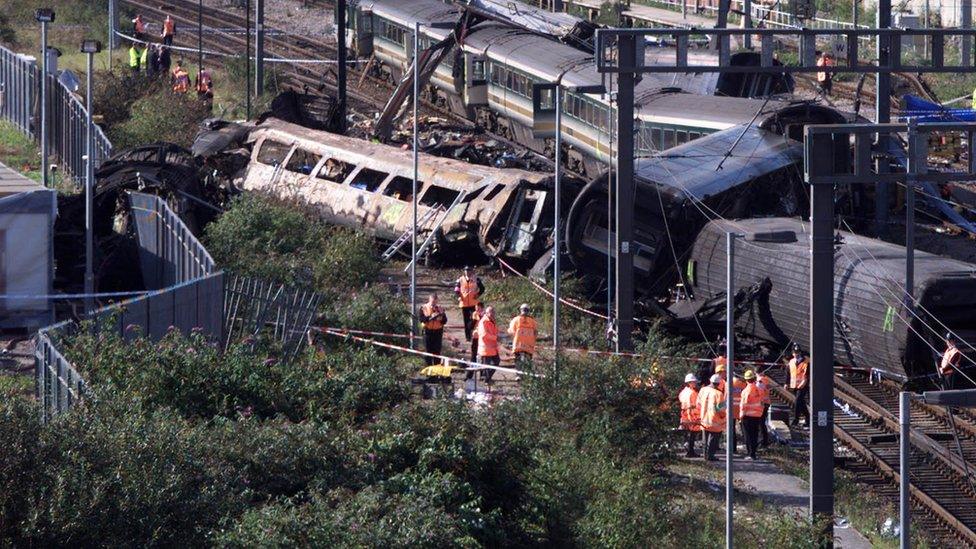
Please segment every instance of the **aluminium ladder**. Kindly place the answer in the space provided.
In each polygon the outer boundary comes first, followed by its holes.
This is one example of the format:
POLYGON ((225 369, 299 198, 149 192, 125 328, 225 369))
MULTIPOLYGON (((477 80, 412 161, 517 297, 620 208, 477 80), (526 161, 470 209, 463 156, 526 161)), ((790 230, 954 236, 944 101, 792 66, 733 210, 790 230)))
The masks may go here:
MULTIPOLYGON (((405 232, 398 237, 382 254, 382 258, 385 262, 389 260, 412 238, 412 228, 408 228, 405 232)), ((422 230, 431 219, 438 214, 441 208, 429 208, 421 217, 418 221, 418 231, 422 230)))
MULTIPOLYGON (((453 210, 455 208, 462 202, 468 191, 460 191, 458 195, 452 203, 444 212, 437 224, 431 229, 427 237, 417 252, 416 257, 419 257, 423 255, 427 248, 433 241, 436 234, 453 210)), ((408 271, 416 258, 412 258, 404 270, 404 272, 408 271)), ((434 210, 435 211, 441 211, 442 209, 434 210)))

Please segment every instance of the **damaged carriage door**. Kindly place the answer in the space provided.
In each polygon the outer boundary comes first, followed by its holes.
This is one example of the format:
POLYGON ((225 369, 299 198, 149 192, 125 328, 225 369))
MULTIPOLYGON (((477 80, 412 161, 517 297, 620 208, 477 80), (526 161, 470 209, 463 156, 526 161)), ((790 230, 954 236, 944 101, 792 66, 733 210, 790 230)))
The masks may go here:
POLYGON ((464 54, 465 64, 465 105, 468 107, 488 105, 487 80, 487 61, 483 56, 467 53, 464 54))
POLYGON ((359 8, 354 4, 348 7, 347 23, 351 29, 351 35, 347 32, 347 39, 351 39, 350 49, 355 52, 357 58, 367 58, 373 54, 373 15, 371 10, 364 8, 359 8))
POLYGON ((537 247, 546 244, 544 240, 547 231, 540 231, 540 224, 545 219, 543 215, 546 210, 547 202, 550 193, 544 190, 526 188, 524 182, 519 185, 519 190, 516 194, 507 231, 505 253, 511 257, 530 257, 537 247))
POLYGON ((537 139, 555 138, 556 128, 556 123, 555 84, 543 84, 535 83, 532 87, 533 121, 533 137, 537 139))

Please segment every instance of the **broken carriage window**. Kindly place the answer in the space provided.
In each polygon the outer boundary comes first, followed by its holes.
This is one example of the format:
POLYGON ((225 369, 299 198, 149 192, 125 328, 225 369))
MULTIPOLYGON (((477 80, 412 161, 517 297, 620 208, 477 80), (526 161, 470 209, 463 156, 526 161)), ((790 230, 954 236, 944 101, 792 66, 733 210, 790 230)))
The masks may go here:
POLYGON ((485 60, 472 60, 472 79, 475 81, 481 81, 485 80, 485 60))
MULTIPOLYGON (((409 202, 412 201, 413 180, 402 176, 395 176, 386 186, 383 192, 384 196, 389 196, 400 200, 409 202)), ((424 183, 418 180, 418 190, 422 191, 424 183)))
POLYGON ((504 189, 505 185, 501 184, 496 184, 483 199, 485 201, 491 201, 504 189))
POLYGON ((309 175, 318 163, 321 158, 321 156, 300 148, 298 148, 291 156, 286 166, 286 170, 297 173, 309 175))
POLYGON ((429 206, 435 206, 440 205, 446 207, 451 205, 460 193, 459 191, 434 185, 430 185, 427 190, 421 196, 420 203, 429 206))
POLYGON ((319 179, 323 179, 338 184, 342 184, 355 167, 354 165, 332 158, 328 158, 325 163, 316 176, 319 179))
POLYGON ((262 144, 257 157, 257 162, 271 166, 277 166, 284 160, 291 148, 291 144, 287 145, 267 138, 262 144))
POLYGON ((350 184, 351 187, 370 192, 375 192, 386 178, 390 174, 366 168, 362 168, 354 177, 350 184))

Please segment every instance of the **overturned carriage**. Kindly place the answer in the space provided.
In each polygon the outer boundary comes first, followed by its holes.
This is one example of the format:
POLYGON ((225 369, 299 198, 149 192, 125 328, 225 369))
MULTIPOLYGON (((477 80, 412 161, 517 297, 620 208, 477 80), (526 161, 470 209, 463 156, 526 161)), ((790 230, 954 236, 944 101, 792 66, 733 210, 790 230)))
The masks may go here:
MULTIPOLYGON (((305 128, 270 118, 250 132, 251 156, 243 181, 244 190, 262 191, 286 200, 295 200, 308 205, 330 223, 360 228, 383 240, 406 241, 413 224, 413 159, 411 151, 305 128)), ((552 176, 513 169, 499 169, 420 154, 418 185, 418 229, 421 240, 430 237, 433 251, 456 254, 474 250, 489 256, 501 255, 510 259, 532 261, 544 252, 552 233, 552 176)))
MULTIPOLYGON (((906 264, 905 247, 838 231, 834 272, 834 355, 837 363, 877 371, 900 380, 934 375, 937 356, 944 348, 943 334, 950 330, 970 344, 976 344, 976 265, 916 251, 914 296, 918 303, 914 314, 907 309, 904 286, 906 264)), ((696 308, 685 310, 698 313, 701 322, 724 320, 726 277, 726 232, 744 233, 735 250, 736 325, 742 331, 785 347, 793 341, 809 349, 809 311, 810 259, 809 224, 796 219, 768 218, 710 222, 698 235, 685 265, 696 308)), ((971 358, 976 358, 967 345, 959 347, 971 358)))

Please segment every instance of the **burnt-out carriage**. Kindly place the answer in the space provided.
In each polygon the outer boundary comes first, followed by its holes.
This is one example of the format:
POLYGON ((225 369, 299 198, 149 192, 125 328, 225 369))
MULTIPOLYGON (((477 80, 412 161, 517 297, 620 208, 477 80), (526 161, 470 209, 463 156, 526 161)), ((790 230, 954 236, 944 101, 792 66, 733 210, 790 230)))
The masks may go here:
MULTIPOLYGON (((330 223, 361 228, 381 239, 394 241, 412 229, 413 160, 411 151, 305 128, 270 118, 250 132, 251 158, 243 181, 244 190, 263 191, 286 200, 295 200, 309 205, 330 223)), ((511 259, 532 261, 544 252, 552 231, 552 176, 513 169, 499 169, 421 154, 419 165, 418 198, 418 223, 421 239, 434 232, 434 250, 452 254, 476 248, 488 256, 502 255, 511 259)))
MULTIPOLYGON (((916 251, 914 296, 918 304, 914 315, 906 309, 904 287, 906 263, 905 247, 840 231, 835 254, 834 284, 835 288, 834 351, 838 364, 876 370, 892 378, 915 378, 934 375, 936 357, 945 347, 943 336, 949 329, 971 345, 976 342, 976 265, 916 251)), ((699 311, 701 322, 724 320, 726 279, 726 233, 732 231, 746 236, 737 241, 735 255, 736 323, 740 330, 785 348, 791 341, 809 349, 809 315, 810 255, 809 224, 796 219, 770 218, 710 222, 699 234, 684 265, 695 305, 680 303, 686 312, 699 311)), ((959 347, 973 360, 976 356, 967 345, 959 347)))

